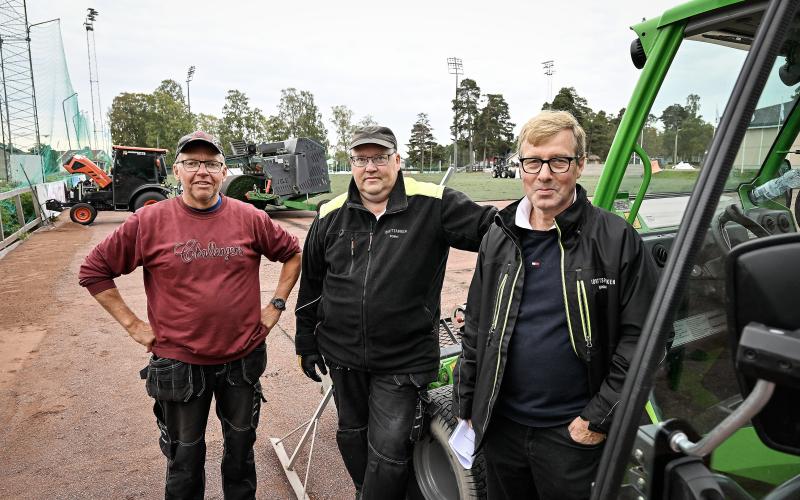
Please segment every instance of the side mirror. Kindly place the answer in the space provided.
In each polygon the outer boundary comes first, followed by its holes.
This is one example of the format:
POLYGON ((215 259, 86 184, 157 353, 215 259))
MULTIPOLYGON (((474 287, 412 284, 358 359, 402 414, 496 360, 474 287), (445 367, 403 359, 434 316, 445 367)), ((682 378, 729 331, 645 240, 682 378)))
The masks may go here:
POLYGON ((740 245, 732 250, 727 258, 727 314, 733 352, 737 352, 736 369, 740 389, 744 398, 752 391, 758 378, 777 384, 768 404, 751 420, 758 435, 769 448, 800 456, 800 350, 800 240, 799 233, 760 238, 740 245))

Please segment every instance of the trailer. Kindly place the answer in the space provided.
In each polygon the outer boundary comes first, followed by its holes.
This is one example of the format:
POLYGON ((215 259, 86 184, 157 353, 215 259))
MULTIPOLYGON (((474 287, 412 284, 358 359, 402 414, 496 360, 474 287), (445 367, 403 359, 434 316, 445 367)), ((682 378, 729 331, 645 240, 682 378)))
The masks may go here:
POLYGON ((331 192, 324 147, 315 141, 305 138, 292 138, 284 141, 257 144, 240 141, 231 143, 232 155, 226 158, 226 165, 235 172, 241 173, 227 176, 221 187, 222 194, 249 203, 266 210, 284 209, 305 210, 318 210, 324 201, 314 204, 309 201, 313 196, 331 192))

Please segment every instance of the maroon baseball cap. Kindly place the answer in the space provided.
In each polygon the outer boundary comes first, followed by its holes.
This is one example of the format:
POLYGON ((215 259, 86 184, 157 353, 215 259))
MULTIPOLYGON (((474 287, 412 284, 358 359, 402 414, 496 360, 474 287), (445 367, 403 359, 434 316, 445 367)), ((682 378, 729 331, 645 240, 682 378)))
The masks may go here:
POLYGON ((178 141, 176 151, 176 156, 179 155, 186 146, 192 143, 201 142, 208 144, 218 151, 218 153, 224 156, 224 151, 219 139, 215 136, 206 132, 198 130, 184 136, 178 141))

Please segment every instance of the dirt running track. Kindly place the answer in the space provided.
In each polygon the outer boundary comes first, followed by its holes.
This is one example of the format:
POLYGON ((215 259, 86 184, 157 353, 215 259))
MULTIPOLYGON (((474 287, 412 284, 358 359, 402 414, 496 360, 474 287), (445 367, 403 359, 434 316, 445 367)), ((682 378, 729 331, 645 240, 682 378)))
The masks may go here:
MULTIPOLYGON (((71 223, 65 211, 52 229, 41 229, 0 260, 0 498, 27 499, 59 498, 148 499, 163 497, 165 459, 160 452, 152 404, 137 373, 149 360, 143 348, 134 342, 77 283, 77 270, 90 249, 118 226, 128 214, 104 212, 90 228, 71 223)), ((268 338, 268 367, 262 379, 268 401, 262 408, 256 451, 259 499, 294 498, 267 437, 285 435, 309 417, 321 399, 320 386, 306 379, 298 369, 293 347, 296 289, 288 301, 289 307, 268 338)), ((309 476, 309 497, 316 499, 350 499, 355 493, 335 445, 335 411, 332 402, 323 414, 309 476)), ((449 260, 441 307, 446 312, 465 298, 476 255, 453 250, 449 260)), ((221 428, 212 411, 207 436, 206 498, 222 498, 219 470, 222 449, 221 428)), ((146 318, 146 303, 140 270, 115 280, 123 296, 141 318, 146 318)), ((275 214, 274 219, 302 240, 312 220, 312 213, 275 214)), ((261 268, 262 304, 271 299, 280 266, 265 260, 261 268)), ((307 455, 302 455, 299 463, 304 465, 307 455)))

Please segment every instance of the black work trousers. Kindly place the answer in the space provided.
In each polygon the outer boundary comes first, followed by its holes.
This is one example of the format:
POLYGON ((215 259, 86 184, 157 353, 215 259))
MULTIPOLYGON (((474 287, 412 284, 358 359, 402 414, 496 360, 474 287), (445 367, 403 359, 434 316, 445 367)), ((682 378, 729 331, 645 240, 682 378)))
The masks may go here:
POLYGON ((205 433, 212 397, 216 400, 216 412, 222 426, 224 448, 221 466, 223 493, 226 500, 255 498, 256 486, 256 474, 253 449, 263 395, 259 379, 266 366, 266 346, 262 345, 243 358, 221 365, 194 365, 167 358, 153 357, 148 367, 147 392, 155 401, 153 409, 160 432, 159 444, 167 460, 165 499, 203 499, 205 487, 205 433))
POLYGON ((435 378, 436 373, 393 375, 374 374, 329 364, 338 416, 337 443, 346 467, 362 500, 388 500, 405 498, 413 443, 412 434, 416 416, 421 409, 418 403, 419 396, 435 378))
POLYGON ((488 500, 506 499, 567 500, 589 499, 604 443, 591 446, 576 443, 570 436, 567 424, 545 428, 528 427, 500 415, 493 415, 483 445, 483 452, 487 467, 488 500))

